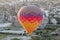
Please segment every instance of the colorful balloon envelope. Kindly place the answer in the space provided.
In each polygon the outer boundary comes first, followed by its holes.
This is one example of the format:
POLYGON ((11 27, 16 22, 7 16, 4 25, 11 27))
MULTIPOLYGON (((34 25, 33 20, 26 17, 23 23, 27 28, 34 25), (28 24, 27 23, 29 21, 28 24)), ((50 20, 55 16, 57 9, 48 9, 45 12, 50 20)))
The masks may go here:
POLYGON ((30 36, 34 30, 40 25, 41 25, 43 18, 43 14, 41 10, 36 6, 31 6, 33 5, 29 6, 25 6, 20 9, 17 15, 18 16, 18 20, 19 22, 23 27, 30 36))

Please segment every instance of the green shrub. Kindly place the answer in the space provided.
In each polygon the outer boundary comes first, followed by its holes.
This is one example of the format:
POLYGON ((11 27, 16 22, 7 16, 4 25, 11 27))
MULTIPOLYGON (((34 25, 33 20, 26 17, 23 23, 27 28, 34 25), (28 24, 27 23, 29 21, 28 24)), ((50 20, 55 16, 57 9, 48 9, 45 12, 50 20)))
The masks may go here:
POLYGON ((32 40, 41 40, 40 36, 32 36, 32 38, 31 36, 32 40))
POLYGON ((12 38, 14 39, 10 39, 13 40, 21 40, 17 38, 12 38))
POLYGON ((57 24, 60 24, 60 18, 56 17, 54 18, 57 20, 57 24))

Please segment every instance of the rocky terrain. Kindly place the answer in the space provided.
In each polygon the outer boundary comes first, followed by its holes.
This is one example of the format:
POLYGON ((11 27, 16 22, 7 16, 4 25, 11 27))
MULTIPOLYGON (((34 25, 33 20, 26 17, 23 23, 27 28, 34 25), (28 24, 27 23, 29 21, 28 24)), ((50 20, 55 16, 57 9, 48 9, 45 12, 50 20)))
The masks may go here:
POLYGON ((0 15, 2 16, 3 14, 4 18, 3 21, 6 22, 6 21, 11 22, 16 21, 18 24, 17 19, 17 15, 18 11, 22 6, 31 5, 35 5, 41 8, 42 9, 43 8, 44 9, 48 9, 53 6, 57 6, 56 5, 60 6, 60 0, 31 0, 30 2, 27 0, 26 1, 20 0, 0 0, 0 15), (17 20, 14 20, 15 19, 17 20))
MULTIPOLYGON (((59 9, 60 10, 60 0, 30 0, 29 2, 28 0, 25 1, 25 0, 24 1, 23 0, 0 0, 0 23, 12 23, 12 25, 10 27, 7 28, 5 28, 5 30, 13 30, 14 31, 14 30, 20 30, 21 29, 21 25, 19 23, 17 19, 17 14, 19 9, 20 9, 22 6, 27 6, 27 5, 35 5, 44 10, 43 12, 45 12, 46 10, 50 11, 49 13, 52 15, 55 15, 54 17, 52 16, 54 18, 52 21, 53 22, 55 23, 55 25, 54 24, 47 24, 49 19, 49 17, 45 17, 44 20, 42 24, 43 27, 42 28, 44 28, 42 31, 41 29, 37 29, 35 32, 36 35, 37 35, 38 37, 36 37, 34 36, 32 37, 32 40, 35 40, 36 39, 36 40, 40 40, 39 38, 41 38, 41 40, 60 40, 60 31, 59 30, 60 30, 60 15, 59 14, 54 14, 54 13, 58 13, 58 12, 56 12, 57 9, 59 9), (55 12, 54 9, 56 9, 55 12), (59 35, 59 36, 56 36, 56 35, 59 35), (57 15, 58 17, 55 16, 57 15), (57 8, 57 6, 59 7, 57 8), (56 21, 54 22, 54 21, 56 21), (57 22, 55 23, 55 22, 57 22), (56 24, 56 23, 58 23, 56 24), (57 34, 56 33, 57 32, 57 34), (52 11, 51 11, 52 10, 52 11), (59 16, 58 15, 59 15, 59 16), (56 17, 56 18, 55 17, 56 17), (59 18, 58 17, 59 17, 59 18), (45 22, 45 23, 44 23, 45 22), (47 25, 46 25, 47 24, 47 25), (39 36, 38 35, 39 35, 39 36), (53 36, 52 35, 53 35, 53 36), (41 36, 41 37, 40 37, 41 36)), ((5 34, 3 35, 3 34, 0 34, 0 39, 5 38, 5 39, 3 39, 3 40, 7 39, 8 40, 9 36, 14 36, 14 37, 10 37, 10 38, 14 38, 16 35, 9 35, 9 34, 5 34), (5 38, 7 36, 7 38, 5 38)), ((22 34, 19 35, 22 36, 22 34)), ((48 12, 47 12, 48 13, 48 12)), ((46 15, 46 14, 45 14, 46 15)), ((18 36, 18 35, 17 35, 18 36)), ((30 36, 29 36, 30 37, 30 36)))

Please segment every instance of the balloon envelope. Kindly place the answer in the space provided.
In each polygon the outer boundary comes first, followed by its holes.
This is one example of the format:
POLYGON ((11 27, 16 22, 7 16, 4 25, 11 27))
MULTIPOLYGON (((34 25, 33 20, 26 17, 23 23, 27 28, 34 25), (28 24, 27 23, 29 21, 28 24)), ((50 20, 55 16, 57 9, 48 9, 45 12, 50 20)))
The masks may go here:
POLYGON ((25 6, 23 7, 19 10, 18 15, 17 13, 19 23, 20 23, 30 36, 31 33, 32 34, 33 31, 40 25, 41 25, 43 17, 43 13, 42 12, 38 7, 34 6, 25 6))

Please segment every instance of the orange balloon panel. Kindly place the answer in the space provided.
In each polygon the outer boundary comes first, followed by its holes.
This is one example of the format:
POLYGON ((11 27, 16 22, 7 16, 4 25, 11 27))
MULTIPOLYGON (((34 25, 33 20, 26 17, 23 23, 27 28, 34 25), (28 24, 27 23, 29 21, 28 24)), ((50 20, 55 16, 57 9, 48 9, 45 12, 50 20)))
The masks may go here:
POLYGON ((41 24, 43 18, 43 14, 39 8, 35 6, 24 6, 26 7, 22 7, 19 11, 17 15, 18 15, 18 19, 21 24, 30 36, 31 33, 32 35, 32 33, 38 26, 39 25, 41 24))

